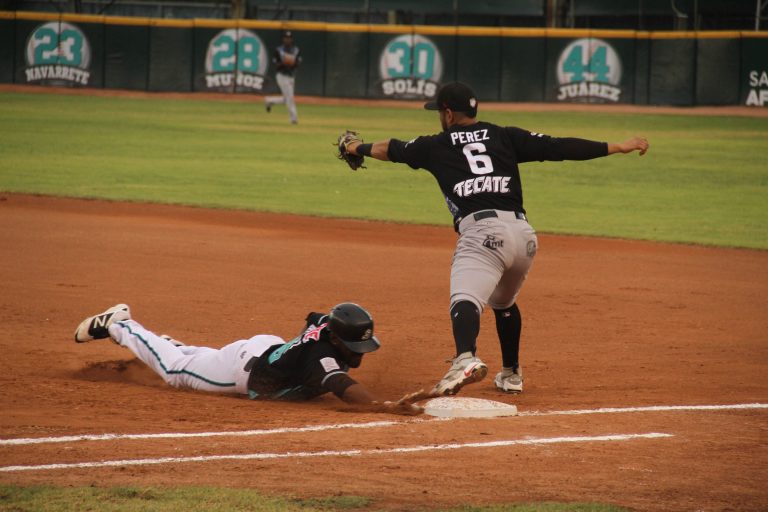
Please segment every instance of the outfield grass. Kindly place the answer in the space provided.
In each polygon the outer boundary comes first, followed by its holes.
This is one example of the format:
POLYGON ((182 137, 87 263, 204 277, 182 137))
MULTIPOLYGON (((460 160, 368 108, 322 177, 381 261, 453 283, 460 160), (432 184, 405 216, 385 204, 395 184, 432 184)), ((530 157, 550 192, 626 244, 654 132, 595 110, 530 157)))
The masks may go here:
MULTIPOLYGON (((102 512, 149 512, 176 512, 180 510, 190 510, 212 512, 308 512, 379 510, 374 501, 368 498, 355 496, 334 496, 326 498, 305 499, 275 498, 264 497, 254 490, 201 487, 158 488, 118 487, 111 488, 89 487, 62 488, 50 486, 32 486, 28 487, 0 486, 0 511, 27 512, 62 512, 91 510, 102 512)), ((627 509, 608 505, 583 503, 566 504, 554 503, 502 505, 484 507, 468 506, 434 510, 436 512, 621 512, 627 509)))
MULTIPOLYGON (((287 114, 279 106, 267 115, 259 102, 149 99, 0 93, 0 191, 155 202, 448 225, 451 221, 433 177, 424 171, 413 171, 403 165, 371 161, 368 169, 353 173, 333 156, 332 140, 345 128, 359 130, 368 141, 391 137, 406 139, 439 130, 436 114, 416 109, 300 105, 300 125, 287 124, 287 114)), ((601 113, 509 113, 481 111, 481 119, 555 135, 619 141, 637 133, 648 137, 652 148, 646 156, 621 155, 585 162, 549 162, 521 166, 527 212, 538 232, 579 234, 768 249, 768 118, 601 113)))

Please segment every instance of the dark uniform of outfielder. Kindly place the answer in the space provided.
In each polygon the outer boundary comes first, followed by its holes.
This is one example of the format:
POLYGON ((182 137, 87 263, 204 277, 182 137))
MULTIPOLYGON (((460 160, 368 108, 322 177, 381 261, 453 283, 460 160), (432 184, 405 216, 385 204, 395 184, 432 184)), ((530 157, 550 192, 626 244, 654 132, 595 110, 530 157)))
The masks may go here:
POLYGON ((634 138, 617 145, 574 138, 557 138, 513 127, 503 127, 476 120, 478 102, 473 91, 464 84, 454 83, 441 87, 435 101, 425 104, 426 109, 439 110, 443 133, 419 137, 408 142, 393 139, 373 144, 363 144, 352 131, 339 138, 340 156, 354 169, 362 165, 362 156, 404 163, 415 169, 426 169, 436 178, 454 220, 454 226, 459 236, 451 267, 450 310, 456 353, 449 371, 433 390, 434 395, 454 394, 467 384, 484 379, 488 368, 476 355, 481 313, 488 303, 494 310, 503 363, 502 371, 496 375, 495 384, 500 391, 518 393, 523 389, 519 357, 519 347, 522 319, 516 300, 537 252, 537 237, 526 216, 518 164, 533 161, 587 160, 618 152, 626 153, 638 150, 642 156, 649 146, 644 138, 634 138))
POLYGON ((272 107, 277 104, 284 104, 287 106, 291 123, 294 124, 298 123, 298 119, 294 93, 295 87, 295 73, 302 61, 300 50, 293 42, 293 35, 291 31, 285 31, 282 38, 283 44, 275 49, 271 60, 276 67, 276 82, 281 92, 281 96, 269 96, 265 98, 265 107, 267 112, 270 112, 272 107))

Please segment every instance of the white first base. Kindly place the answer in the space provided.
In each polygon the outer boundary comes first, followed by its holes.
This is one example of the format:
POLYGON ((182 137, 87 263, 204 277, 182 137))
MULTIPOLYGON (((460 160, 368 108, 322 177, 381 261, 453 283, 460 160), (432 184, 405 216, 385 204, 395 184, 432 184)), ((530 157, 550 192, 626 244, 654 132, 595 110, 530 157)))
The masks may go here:
POLYGON ((425 414, 440 417, 498 417, 513 416, 517 415, 517 410, 516 406, 499 402, 484 399, 472 398, 450 397, 439 397, 431 400, 425 404, 424 409, 425 414))

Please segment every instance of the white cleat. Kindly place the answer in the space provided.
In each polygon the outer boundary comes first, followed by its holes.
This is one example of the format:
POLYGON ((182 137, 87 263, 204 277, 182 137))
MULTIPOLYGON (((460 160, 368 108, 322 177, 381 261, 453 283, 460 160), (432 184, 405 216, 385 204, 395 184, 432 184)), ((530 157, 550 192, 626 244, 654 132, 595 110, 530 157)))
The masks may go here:
POLYGON ((522 370, 519 365, 516 369, 510 368, 502 368, 502 371, 497 374, 494 380, 497 389, 506 393, 522 393, 523 389, 523 383, 522 370))
POLYGON ((433 389, 432 393, 435 395, 453 395, 459 392, 460 389, 466 385, 480 381, 487 375, 488 368, 481 360, 470 352, 465 352, 450 360, 452 363, 451 367, 443 378, 433 389))
POLYGON ((102 313, 89 317, 82 321, 75 331, 74 337, 76 342, 82 343, 97 339, 104 339, 110 337, 108 329, 110 325, 116 321, 128 320, 131 318, 129 306, 125 304, 118 304, 108 309, 102 313))

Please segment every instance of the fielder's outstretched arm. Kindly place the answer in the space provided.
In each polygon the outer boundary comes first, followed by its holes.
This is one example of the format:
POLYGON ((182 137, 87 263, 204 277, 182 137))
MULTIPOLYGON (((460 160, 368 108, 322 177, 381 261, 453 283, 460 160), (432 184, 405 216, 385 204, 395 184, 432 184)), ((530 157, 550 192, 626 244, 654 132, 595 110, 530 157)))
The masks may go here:
MULTIPOLYGON (((353 154, 364 156, 368 156, 383 161, 389 161, 388 151, 389 151, 390 140, 366 144, 356 141, 351 143, 347 146, 347 150, 353 154)), ((647 151, 649 147, 649 143, 645 137, 634 137, 620 143, 607 143, 607 155, 619 153, 630 153, 638 150, 640 156, 644 155, 647 151)))
POLYGON ((645 155, 649 147, 649 143, 645 137, 634 137, 621 143, 608 143, 608 154, 623 153, 630 153, 634 151, 639 151, 639 156, 645 155))
POLYGON ((358 141, 350 143, 347 147, 347 150, 353 154, 361 156, 368 156, 383 161, 389 161, 388 152, 390 140, 365 144, 358 141), (361 146, 363 146, 363 151, 358 153, 357 149, 361 146), (370 147, 370 154, 368 151, 368 147, 370 147))

